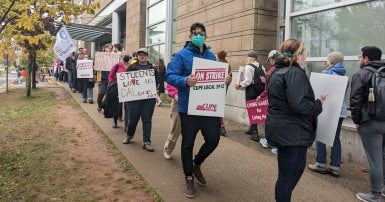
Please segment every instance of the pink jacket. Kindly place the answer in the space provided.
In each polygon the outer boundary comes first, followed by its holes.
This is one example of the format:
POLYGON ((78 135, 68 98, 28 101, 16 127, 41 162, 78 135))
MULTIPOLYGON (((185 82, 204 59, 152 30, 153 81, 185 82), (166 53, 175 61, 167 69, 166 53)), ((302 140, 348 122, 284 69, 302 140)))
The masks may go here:
POLYGON ((120 62, 118 63, 112 67, 108 76, 108 83, 113 82, 117 82, 116 72, 117 73, 126 72, 126 67, 122 64, 124 63, 120 62), (116 65, 119 65, 118 69, 116 71, 116 65))
POLYGON ((175 98, 178 94, 178 89, 175 87, 167 83, 167 86, 166 86, 168 93, 170 97, 175 98))

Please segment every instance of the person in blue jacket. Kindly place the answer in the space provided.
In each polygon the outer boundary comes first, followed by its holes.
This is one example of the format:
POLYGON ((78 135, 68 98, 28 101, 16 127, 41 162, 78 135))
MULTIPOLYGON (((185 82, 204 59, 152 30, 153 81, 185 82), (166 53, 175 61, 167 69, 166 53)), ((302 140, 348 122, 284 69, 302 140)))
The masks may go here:
MULTIPOLYGON (((219 117, 199 116, 191 115, 187 115, 190 89, 197 83, 197 77, 192 74, 192 66, 194 57, 202 58, 215 61, 216 59, 215 55, 211 52, 209 47, 205 44, 205 39, 207 38, 205 26, 201 23, 194 23, 190 28, 190 33, 189 37, 190 41, 187 41, 183 49, 176 53, 174 58, 167 69, 166 74, 166 82, 178 88, 178 110, 180 115, 182 132, 182 141, 181 152, 183 168, 185 176, 186 184, 184 195, 189 198, 195 197, 194 179, 193 174, 200 185, 205 185, 206 181, 201 172, 200 167, 202 163, 215 149, 219 143, 220 135, 220 122, 219 117), (198 152, 193 159, 193 149, 196 136, 200 129, 205 141, 198 152)), ((229 85, 231 81, 231 76, 227 76, 225 80, 226 85, 229 85)))
MULTIPOLYGON (((341 156, 341 150, 340 133, 342 125, 343 120, 347 117, 347 106, 344 100, 342 107, 337 127, 334 141, 333 145, 331 149, 331 154, 330 169, 326 169, 326 159, 327 157, 326 146, 324 143, 317 141, 316 144, 317 155, 315 164, 309 164, 308 166, 309 170, 323 174, 329 173, 331 175, 335 177, 339 177, 340 170, 341 156)), ((326 62, 327 69, 323 71, 324 74, 328 74, 335 75, 345 76, 346 70, 343 65, 343 61, 344 57, 341 52, 336 51, 328 54, 326 62)))

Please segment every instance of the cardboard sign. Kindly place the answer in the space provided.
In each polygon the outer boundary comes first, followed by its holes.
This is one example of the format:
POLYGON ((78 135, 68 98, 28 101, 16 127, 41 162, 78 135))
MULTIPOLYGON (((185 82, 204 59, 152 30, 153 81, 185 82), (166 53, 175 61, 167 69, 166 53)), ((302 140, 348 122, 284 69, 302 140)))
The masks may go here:
POLYGON ((248 113, 250 124, 256 124, 265 123, 267 114, 268 105, 268 101, 267 97, 266 97, 259 99, 259 103, 255 100, 250 100, 246 101, 246 106, 248 113))
POLYGON ((118 63, 119 63, 121 54, 120 53, 104 52, 95 52, 95 70, 102 71, 110 71, 113 66, 118 63))
POLYGON ((77 71, 77 78, 93 78, 93 61, 91 60, 77 60, 77 67, 76 65, 77 71))
POLYGON ((127 72, 117 73, 117 77, 118 91, 119 102, 124 102, 128 101, 141 100, 145 99, 156 98, 157 94, 156 88, 155 71, 154 69, 150 69, 146 70, 132 71, 127 72))
POLYGON ((315 139, 332 147, 334 140, 343 102, 348 83, 348 77, 344 76, 316 73, 312 72, 310 76, 310 82, 312 86, 316 100, 321 94, 328 93, 325 101, 322 106, 322 113, 318 117, 318 124, 316 134, 317 134, 315 139))
POLYGON ((195 57, 193 59, 192 75, 194 73, 198 80, 195 86, 191 87, 190 90, 188 108, 188 114, 191 115, 209 116, 218 117, 224 117, 225 100, 226 88, 225 79, 228 73, 228 63, 224 63, 195 57))
POLYGON ((59 31, 56 36, 56 39, 54 47, 54 51, 57 56, 63 61, 65 61, 67 57, 68 57, 77 49, 72 40, 70 35, 66 29, 64 25, 59 31))

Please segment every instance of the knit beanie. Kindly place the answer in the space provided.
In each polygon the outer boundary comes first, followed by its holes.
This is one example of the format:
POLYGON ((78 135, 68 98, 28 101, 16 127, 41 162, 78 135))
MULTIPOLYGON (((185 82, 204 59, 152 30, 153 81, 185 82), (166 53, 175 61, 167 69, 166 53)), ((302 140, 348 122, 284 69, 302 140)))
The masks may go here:
POLYGON ((343 62, 344 58, 343 54, 341 52, 335 51, 336 52, 332 52, 327 55, 327 58, 331 64, 334 64, 332 65, 339 63, 339 62, 343 62))

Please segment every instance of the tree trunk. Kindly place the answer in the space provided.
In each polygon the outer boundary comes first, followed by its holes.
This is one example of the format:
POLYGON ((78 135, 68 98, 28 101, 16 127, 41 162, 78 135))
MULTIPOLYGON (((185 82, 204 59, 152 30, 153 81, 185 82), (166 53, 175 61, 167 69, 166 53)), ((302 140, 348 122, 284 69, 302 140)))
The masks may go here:
POLYGON ((37 84, 36 75, 36 71, 37 67, 36 60, 36 53, 34 50, 35 55, 34 53, 33 61, 32 74, 32 89, 36 89, 36 82, 37 84))
POLYGON ((31 84, 33 75, 32 72, 33 68, 35 61, 34 63, 34 58, 36 58, 36 53, 34 49, 32 48, 31 48, 27 51, 29 52, 28 59, 27 74, 26 83, 26 87, 27 91, 26 92, 26 96, 29 97, 31 96, 31 84))

